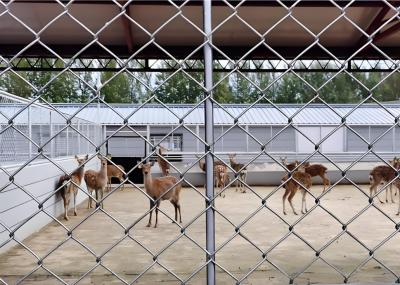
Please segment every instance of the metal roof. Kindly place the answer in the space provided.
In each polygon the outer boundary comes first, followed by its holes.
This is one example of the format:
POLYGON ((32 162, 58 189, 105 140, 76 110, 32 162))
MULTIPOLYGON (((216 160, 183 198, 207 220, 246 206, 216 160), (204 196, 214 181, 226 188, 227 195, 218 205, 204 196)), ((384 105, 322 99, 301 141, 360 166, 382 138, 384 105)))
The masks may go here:
MULTIPOLYGON (((352 111, 357 105, 331 105, 331 108, 320 104, 313 104, 303 108, 303 105, 277 105, 278 109, 271 105, 258 105, 251 107, 248 105, 223 105, 223 107, 215 106, 214 111, 214 120, 216 125, 232 125, 237 117, 239 124, 247 125, 284 125, 288 123, 289 119, 293 116, 292 120, 294 124, 303 125, 340 125, 344 116, 348 124, 357 125, 391 125, 395 123, 395 117, 400 116, 400 104, 394 104, 387 105, 383 108, 375 104, 364 104, 352 111)), ((185 124, 190 125, 204 125, 204 110, 203 106, 199 106, 193 109, 194 105, 168 105, 168 109, 161 105, 149 104, 144 105, 130 104, 111 104, 112 109, 105 105, 98 106, 94 104, 85 107, 76 114, 80 117, 93 122, 97 122, 106 125, 122 125, 127 117, 129 124, 135 125, 152 125, 156 126, 165 125, 178 125, 181 117, 185 124)), ((63 113, 73 114, 79 110, 84 105, 76 104, 54 104, 63 113)))
MULTIPOLYGON (((259 126, 268 125, 286 125, 290 120, 296 125, 340 125, 343 117, 349 125, 391 125, 395 123, 395 118, 400 116, 400 104, 386 104, 384 109, 378 105, 366 104, 354 109, 357 105, 333 105, 329 107, 319 104, 310 104, 303 109, 303 105, 277 105, 277 109, 271 105, 258 105, 250 107, 249 105, 232 105, 214 106, 214 120, 216 125, 232 125, 238 119, 239 124, 259 126)), ((156 126, 165 126, 178 125, 181 117, 186 125, 204 125, 204 107, 184 104, 178 105, 168 105, 168 109, 161 105, 149 104, 144 105, 130 104, 111 104, 112 109, 105 105, 92 104, 84 107, 84 104, 53 104, 57 109, 67 117, 76 114, 73 120, 74 124, 78 119, 83 123, 97 123, 105 125, 122 125, 127 118, 130 125, 143 126, 149 125, 156 126)), ((26 106, 24 105, 2 103, 0 107, 0 123, 8 125, 8 120, 16 111, 26 106)), ((49 124, 49 110, 32 107, 30 116, 33 124, 49 124)), ((25 110, 13 120, 13 124, 27 124, 29 111, 25 110)), ((58 124, 65 124, 67 120, 52 110, 52 122, 58 124)))
MULTIPOLYGON (((3 0, 7 5, 0 5, 0 48, 2 56, 13 56, 20 53, 25 56, 54 56, 48 48, 53 49, 59 56, 68 57, 78 54, 83 57, 102 57, 113 58, 112 54, 100 45, 103 45, 120 57, 128 57, 138 51, 134 58, 168 58, 167 54, 156 45, 161 46, 176 58, 185 58, 194 51, 204 42, 202 8, 202 1, 131 1, 126 6, 117 6, 118 1, 86 0, 67 1, 41 0, 21 0, 17 1, 3 0), (34 35, 40 31, 41 44, 34 42, 40 38, 34 35), (90 43, 96 38, 101 44, 90 43)), ((304 52, 302 58, 332 58, 325 50, 340 58, 383 58, 387 55, 393 58, 400 57, 399 45, 400 34, 396 17, 390 21, 398 12, 399 0, 385 1, 362 0, 356 1, 329 1, 307 0, 300 1, 252 0, 245 1, 213 1, 213 43, 231 58, 241 58, 261 41, 277 51, 285 58, 293 58, 304 52), (359 31, 364 30, 368 33, 377 32, 372 40, 386 55, 373 48, 365 48, 359 52, 355 52, 369 39, 359 31), (386 21, 391 23, 380 27, 386 21), (318 44, 314 41, 318 34, 318 44), (380 25, 372 25, 376 21, 380 25), (325 46, 323 50, 319 45, 325 46)), ((247 59, 256 58, 278 58, 266 45, 262 44, 246 56, 247 59)), ((201 57, 203 51, 199 50, 191 58, 201 57)), ((214 56, 224 58, 218 51, 214 56)))
MULTIPOLYGON (((65 124, 71 114, 66 114, 59 110, 51 108, 50 106, 36 102, 31 103, 30 99, 23 98, 4 91, 0 89, 0 124, 10 124, 10 120, 14 124, 28 124, 29 120, 33 124, 47 124, 51 121, 52 124, 65 124)), ((92 122, 86 120, 77 115, 71 119, 71 123, 91 124, 92 122)))

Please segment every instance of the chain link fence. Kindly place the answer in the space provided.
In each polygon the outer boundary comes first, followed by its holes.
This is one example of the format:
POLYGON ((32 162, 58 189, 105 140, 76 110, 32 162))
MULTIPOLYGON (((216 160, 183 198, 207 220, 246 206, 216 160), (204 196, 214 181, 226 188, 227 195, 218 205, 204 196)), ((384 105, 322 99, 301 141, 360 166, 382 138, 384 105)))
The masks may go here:
POLYGON ((399 221, 396 204, 378 202, 379 196, 398 185, 398 164, 387 159, 396 156, 399 113, 398 103, 399 57, 399 1, 251 1, 196 1, 3 1, 0 5, 0 48, 0 88, 15 94, 0 92, 0 282, 7 284, 130 284, 138 283, 197 284, 293 284, 367 282, 400 282, 400 268, 397 260, 399 221), (335 122, 325 123, 327 114, 316 115, 317 128, 306 128, 296 122, 315 102, 324 107, 335 122), (381 164, 386 171, 376 192, 354 181, 355 173, 369 181, 370 170, 381 164), (62 219, 64 191, 76 192, 78 208, 69 219, 62 219), (385 114, 385 119, 368 109, 359 118, 368 117, 367 129, 354 122, 355 113, 370 103, 385 114), (355 152, 344 164, 339 153, 333 156, 323 147, 326 142, 355 152), (113 175, 120 178, 120 183, 106 190, 106 174, 112 174, 106 164, 117 166, 113 175), (325 190, 310 176, 337 173, 325 190), (260 112, 249 113, 258 106, 267 106, 277 113, 269 118, 260 112), (248 128, 241 120, 258 115, 259 128, 248 128), (116 149, 130 164, 122 169, 110 149, 116 149), (177 113, 170 103, 189 103, 185 113, 177 113), (294 145, 307 145, 301 156, 292 157, 294 145), (318 166, 315 175, 302 168, 309 161, 318 166), (157 228, 145 227, 155 211, 157 228), (339 113, 333 103, 353 103, 339 113), (298 103, 289 113, 280 103, 298 103), (223 127, 215 131, 215 121, 225 117, 223 127), (159 178, 163 167, 169 168, 169 178, 159 178), (252 185, 256 175, 266 182, 261 186, 252 185), (293 211, 284 212, 287 193, 293 211), (65 114, 59 104, 75 103, 65 114), (161 111, 146 111, 148 104, 155 104, 161 111), (131 104, 124 109, 115 107, 111 102, 131 104), (187 122, 197 116, 203 127, 187 122), (150 127, 148 123, 154 116, 162 121, 150 127), (295 212, 291 198, 296 206, 302 204, 302 214, 295 212), (94 208, 86 207, 86 200, 95 199, 94 208), (229 108, 229 103, 243 104, 241 109, 229 108), (238 180, 243 187, 241 191, 232 190, 238 180), (290 163, 292 158, 300 159, 290 168, 284 162, 290 163), (113 116, 113 123, 106 127, 107 116, 113 116), (230 151, 217 151, 221 143, 230 151), (366 157, 373 158, 369 164, 361 164, 366 157), (94 171, 84 176, 83 168, 94 171), (191 145, 192 151, 179 151, 191 145), (60 177, 69 182, 59 184, 60 177), (34 166, 44 159, 45 165, 34 166))
POLYGON ((70 115, 57 111, 59 110, 38 103, 30 104, 30 101, 4 92, 0 92, 1 116, 1 137, 0 150, 2 166, 7 166, 14 165, 37 158, 38 148, 40 153, 43 153, 46 157, 53 158, 65 157, 83 153, 91 153, 93 145, 97 145, 102 138, 102 134, 101 127, 95 122, 88 121, 75 116, 71 119, 70 126, 65 124, 70 115))

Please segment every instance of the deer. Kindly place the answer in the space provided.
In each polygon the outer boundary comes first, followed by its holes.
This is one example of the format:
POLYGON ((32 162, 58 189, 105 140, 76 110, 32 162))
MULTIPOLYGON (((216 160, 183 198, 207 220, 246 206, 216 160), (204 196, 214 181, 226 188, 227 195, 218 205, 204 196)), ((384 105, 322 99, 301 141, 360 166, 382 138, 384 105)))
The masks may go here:
MULTIPOLYGON (((385 185, 393 180, 392 185, 393 183, 400 192, 400 182, 398 178, 396 178, 397 174, 396 170, 399 170, 400 166, 400 159, 396 158, 391 162, 393 167, 386 165, 381 165, 374 167, 371 171, 369 175, 370 185, 370 197, 373 193, 377 194, 377 186, 383 184, 385 185)), ((397 214, 399 216, 400 208, 400 194, 399 196, 399 210, 397 214)), ((377 196, 380 203, 385 203, 381 199, 377 196)), ((392 203, 393 201, 392 190, 391 192, 392 203)), ((387 195, 386 198, 387 200, 387 195)))
MULTIPOLYGON (((95 190, 96 200, 103 199, 104 192, 108 182, 107 169, 107 157, 109 160, 109 156, 105 157, 101 156, 102 155, 97 155, 101 162, 101 167, 99 171, 91 170, 87 170, 84 175, 84 179, 87 186, 88 192, 91 196, 95 190)), ((89 209, 92 208, 92 201, 93 199, 89 196, 87 208, 89 209)), ((104 208, 104 204, 102 201, 100 204, 101 208, 104 208)))
POLYGON ((166 160, 163 151, 167 150, 166 149, 165 147, 159 146, 157 149, 157 162, 162 172, 163 176, 169 176, 170 172, 170 166, 168 162, 166 160))
MULTIPOLYGON (((111 180, 114 176, 114 178, 118 178, 119 182, 122 183, 124 179, 125 174, 125 168, 121 165, 107 165, 107 174, 108 188, 109 190, 107 191, 111 191, 111 180)), ((122 184, 121 190, 125 189, 124 188, 124 184, 122 184)))
MULTIPOLYGON (((214 185, 217 189, 220 185, 224 185, 221 189, 227 184, 227 180, 229 179, 227 172, 227 168, 225 164, 221 161, 217 160, 219 161, 214 161, 213 174, 214 172, 214 185), (219 174, 216 174, 218 170, 219 174)), ((206 164, 204 159, 200 159, 202 160, 199 160, 199 165, 200 169, 204 172, 206 172, 206 164)), ((195 157, 199 158, 197 155, 195 157)), ((222 197, 224 197, 225 193, 222 197)))
POLYGON ((330 181, 326 174, 327 170, 327 168, 321 164, 310 164, 310 162, 304 162, 305 172, 311 175, 311 177, 319 176, 322 179, 324 186, 322 193, 324 193, 326 189, 326 187, 329 187, 330 185, 330 181))
POLYGON ((303 214, 307 213, 306 198, 307 190, 311 189, 312 184, 312 180, 311 175, 305 172, 304 166, 300 166, 297 171, 292 173, 292 179, 285 183, 285 181, 290 177, 286 174, 282 179, 281 183, 284 183, 285 192, 282 198, 283 208, 283 215, 287 215, 285 203, 286 199, 287 198, 294 214, 298 215, 292 203, 292 200, 296 193, 299 188, 301 188, 302 196, 302 202, 301 213, 303 214))
MULTIPOLYGON (((304 171, 309 174, 313 177, 315 176, 319 176, 322 178, 324 185, 323 192, 321 193, 324 193, 326 189, 326 186, 330 187, 330 181, 327 176, 326 174, 327 168, 321 164, 312 164, 311 166, 310 162, 306 162, 302 165, 304 166, 304 171)), ((286 167, 289 171, 291 171, 300 163, 296 160, 288 165, 286 157, 282 158, 281 156, 280 160, 286 167)))
POLYGON ((71 195, 73 193, 74 209, 74 215, 77 216, 76 202, 76 198, 78 191, 78 187, 81 183, 84 175, 84 164, 88 158, 88 154, 84 158, 80 158, 75 154, 75 158, 78 163, 78 167, 70 176, 66 175, 62 175, 59 179, 57 183, 56 188, 60 191, 64 206, 64 219, 68 221, 69 220, 68 215, 68 211, 71 195))
POLYGON ((287 157, 280 157, 281 163, 290 171, 291 171, 296 168, 299 163, 296 159, 294 162, 293 162, 289 164, 287 161, 287 157))
MULTIPOLYGON (((227 166, 220 164, 214 166, 214 181, 215 187, 220 187, 222 192, 223 189, 226 185, 229 179, 228 177, 227 166)), ((225 193, 220 193, 220 197, 222 195, 223 198, 225 198, 225 193)))
MULTIPOLYGON (((386 203, 388 203, 388 192, 390 189, 391 202, 394 203, 395 203, 394 199, 393 198, 393 184, 390 184, 389 186, 389 190, 388 188, 385 189, 386 199, 386 203)), ((387 161, 394 167, 395 167, 395 163, 399 160, 397 157, 393 157, 395 158, 392 160, 387 161)), ((397 194, 397 190, 395 190, 395 197, 397 194)))
POLYGON ((235 185, 235 190, 237 193, 238 189, 239 189, 241 193, 246 193, 246 191, 244 183, 246 182, 247 172, 247 167, 244 167, 244 164, 238 163, 235 160, 236 154, 229 154, 230 165, 236 173, 239 173, 239 177, 241 181, 240 182, 237 178, 235 185))
MULTIPOLYGON (((204 159, 200 159, 202 160, 199 160, 198 164, 199 162, 199 165, 200 169, 204 172, 206 172, 206 164, 204 159)), ((222 161, 218 160, 216 161, 214 161, 214 168, 217 165, 225 165, 222 161)), ((200 158, 200 157, 196 155, 196 158, 200 158)))
POLYGON ((182 223, 180 200, 180 193, 182 188, 181 184, 176 177, 172 176, 165 176, 156 178, 152 178, 151 169, 154 165, 154 160, 153 162, 144 164, 142 163, 138 165, 138 168, 142 170, 144 177, 144 187, 146 192, 150 197, 150 215, 147 227, 151 227, 152 221, 152 212, 155 205, 155 211, 156 219, 155 223, 154 228, 157 228, 158 220, 158 209, 162 200, 169 200, 174 207, 175 211, 175 222, 178 223, 178 212, 179 214, 179 223, 182 223))

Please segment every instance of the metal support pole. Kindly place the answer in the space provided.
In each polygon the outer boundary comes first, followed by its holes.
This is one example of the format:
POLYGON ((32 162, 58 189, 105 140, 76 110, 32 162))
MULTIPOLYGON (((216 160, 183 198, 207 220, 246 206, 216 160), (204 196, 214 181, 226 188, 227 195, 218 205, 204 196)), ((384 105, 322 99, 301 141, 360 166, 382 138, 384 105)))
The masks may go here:
POLYGON ((78 153, 81 154, 81 139, 80 132, 81 130, 79 120, 78 121, 76 127, 78 131, 77 138, 78 149, 78 153))
MULTIPOLYGON (((87 122, 86 124, 86 134, 89 139, 93 140, 93 138, 90 133, 90 126, 87 122)), ((88 142, 90 141, 87 141, 87 151, 85 152, 90 153, 92 153, 91 147, 93 146, 88 142)))
MULTIPOLYGON (((49 112, 49 138, 52 138, 53 136, 53 129, 52 114, 53 113, 49 112)), ((53 158, 54 158, 54 140, 56 139, 52 139, 50 142, 50 157, 53 158)))
POLYGON ((246 125, 245 128, 246 132, 247 130, 246 137, 246 150, 248 153, 249 149, 249 134, 248 136, 249 130, 249 125, 246 125))
POLYGON ((66 130, 66 156, 69 156, 69 126, 66 130))
MULTIPOLYGON (((147 125, 146 130, 146 138, 148 142, 150 142, 151 136, 150 137, 151 130, 150 125, 147 125)), ((148 143, 146 143, 145 154, 146 157, 150 152, 150 148, 148 143)))
POLYGON ((214 197, 214 189, 213 158, 212 153, 213 149, 212 145, 214 140, 213 111, 213 105, 211 100, 213 81, 212 77, 213 73, 213 59, 212 48, 210 44, 212 27, 211 6, 211 0, 203 0, 203 11, 204 31, 208 41, 204 47, 204 61, 205 83, 206 92, 204 96, 208 97, 205 102, 205 131, 206 153, 206 198, 207 196, 206 204, 208 208, 206 212, 206 249, 208 253, 206 258, 208 263, 207 266, 207 285, 212 285, 216 284, 215 267, 215 218, 214 203, 208 201, 214 197))
MULTIPOLYGON (((32 129, 31 112, 31 108, 29 105, 28 110, 28 136, 31 141, 32 139, 32 129)), ((29 160, 32 156, 32 143, 33 142, 29 141, 29 145, 28 158, 29 160)), ((39 136, 40 138, 40 133, 39 136)))
MULTIPOLYGON (((198 139, 196 139, 196 152, 199 152, 200 150, 200 140, 198 139)), ((196 125, 196 134, 199 138, 200 136, 200 126, 198 125, 196 125)))

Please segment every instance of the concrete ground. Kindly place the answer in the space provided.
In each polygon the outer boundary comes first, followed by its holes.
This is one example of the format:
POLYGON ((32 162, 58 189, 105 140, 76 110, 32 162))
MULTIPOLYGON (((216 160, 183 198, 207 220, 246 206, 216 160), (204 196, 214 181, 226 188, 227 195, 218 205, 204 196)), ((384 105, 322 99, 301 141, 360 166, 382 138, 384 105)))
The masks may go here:
MULTIPOLYGON (((282 189, 268 198, 266 205, 272 210, 264 208, 252 217, 248 219, 262 204, 257 195, 265 197, 271 193, 274 187, 254 187, 255 194, 249 191, 243 195, 230 187, 225 197, 216 199, 216 214, 217 278, 218 284, 236 284, 236 279, 243 280, 243 284, 289 284, 289 278, 294 278, 294 284, 322 283, 327 284, 343 283, 344 277, 326 264, 329 263, 346 276, 358 268, 347 282, 393 283, 398 279, 381 265, 385 265, 396 274, 400 274, 399 252, 400 248, 400 234, 396 234, 395 226, 400 220, 396 215, 398 204, 397 195, 395 204, 374 204, 390 217, 391 221, 376 209, 371 208, 357 218, 352 218, 368 204, 368 198, 353 186, 340 185, 324 196, 320 202, 325 210, 318 207, 305 216, 295 216, 288 206, 288 216, 282 216, 282 189), (334 213, 337 218, 345 223, 351 220, 346 233, 335 239, 342 231, 342 225, 327 213, 334 213), (310 264, 316 258, 315 250, 322 250, 321 258, 310 264), (370 259, 369 250, 375 248, 373 256, 376 260, 370 259), (263 262, 262 251, 267 252, 267 261, 263 262), (294 225, 293 234, 289 233, 289 225, 294 225), (235 232, 235 226, 240 226, 240 235, 235 232), (380 243, 394 233, 390 241, 380 243), (352 238, 357 236, 359 243, 352 238), (286 276, 278 270, 286 272, 286 276), (284 240, 276 245, 285 236, 284 240)), ((20 245, 0 256, 0 279, 12 285, 33 270, 39 268, 21 284, 62 284, 52 274, 71 284, 79 280, 79 284, 123 284, 122 280, 129 283, 136 279, 138 284, 182 284, 175 276, 185 281, 193 274, 187 284, 205 284, 205 252, 200 248, 205 246, 205 215, 200 215, 206 203, 201 195, 191 188, 184 188, 181 195, 183 226, 187 226, 186 235, 181 237, 168 248, 169 243, 181 235, 180 228, 163 214, 159 213, 159 225, 156 229, 146 227, 148 216, 138 221, 147 210, 149 203, 145 195, 128 186, 124 191, 118 191, 109 196, 105 202, 106 214, 98 212, 82 223, 83 218, 93 213, 93 209, 88 211, 85 203, 79 207, 78 216, 70 216, 69 222, 63 222, 68 229, 73 229, 72 238, 68 238, 66 229, 54 222, 23 242, 40 258, 44 258, 42 266, 38 267, 36 258, 20 245), (126 237, 124 227, 128 227, 135 224, 126 237), (101 258, 101 263, 96 264, 96 256, 101 258), (153 255, 158 255, 156 264, 153 260, 153 255), (117 220, 120 224, 113 221, 110 216, 117 220)), ((174 209, 169 202, 163 201, 160 208, 172 217, 174 209)), ((300 212, 300 195, 298 193, 293 202, 300 212)), ((312 191, 316 196, 322 192, 321 186, 313 186, 312 191)), ((309 194, 307 200, 309 209, 316 203, 309 194)), ((361 186, 366 190, 369 186, 361 186)))

